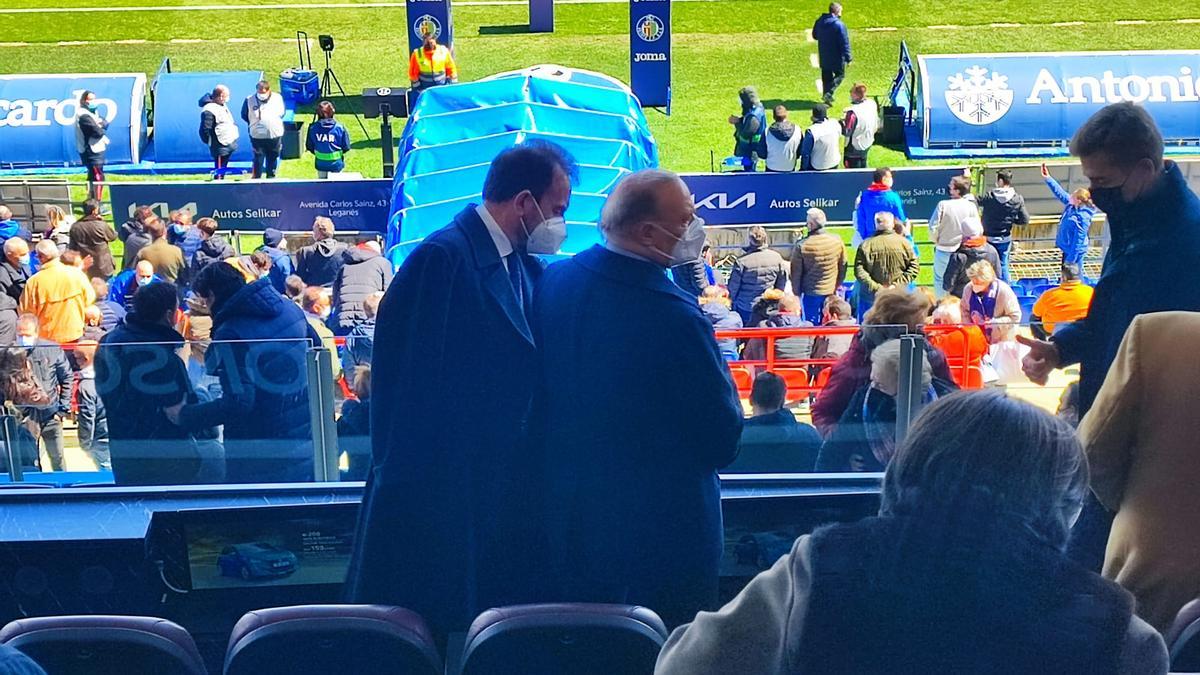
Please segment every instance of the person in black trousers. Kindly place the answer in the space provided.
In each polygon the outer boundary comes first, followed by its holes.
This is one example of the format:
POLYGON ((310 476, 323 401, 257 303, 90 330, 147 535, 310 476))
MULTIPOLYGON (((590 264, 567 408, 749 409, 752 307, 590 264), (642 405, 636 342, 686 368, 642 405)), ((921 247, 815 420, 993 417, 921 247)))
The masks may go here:
POLYGON ((106 134, 108 123, 105 119, 96 114, 96 98, 93 92, 85 90, 80 96, 76 117, 76 126, 75 130, 76 146, 82 163, 87 170, 88 180, 88 196, 101 201, 104 179, 103 169, 105 161, 105 152, 109 144, 106 134))

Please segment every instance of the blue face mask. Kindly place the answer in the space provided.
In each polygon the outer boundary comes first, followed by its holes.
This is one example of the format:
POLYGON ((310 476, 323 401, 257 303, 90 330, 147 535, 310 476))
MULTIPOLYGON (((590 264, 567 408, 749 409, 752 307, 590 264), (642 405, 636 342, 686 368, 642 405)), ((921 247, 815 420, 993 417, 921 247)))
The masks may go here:
POLYGON ((28 267, 31 263, 31 254, 26 254, 19 257, 18 262, 23 266, 28 267))
POLYGON ((138 286, 143 287, 151 283, 154 277, 137 277, 136 281, 138 286))
POLYGON ((18 337, 18 340, 21 345, 26 347, 30 347, 35 345, 37 341, 37 336, 22 336, 24 335, 18 337))

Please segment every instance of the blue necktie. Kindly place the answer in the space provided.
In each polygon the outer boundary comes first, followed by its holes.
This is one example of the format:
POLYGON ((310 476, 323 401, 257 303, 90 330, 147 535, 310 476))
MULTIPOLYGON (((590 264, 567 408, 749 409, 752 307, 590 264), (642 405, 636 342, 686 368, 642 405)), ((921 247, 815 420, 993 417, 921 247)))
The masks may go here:
POLYGON ((514 252, 507 256, 507 264, 509 277, 517 300, 517 305, 524 314, 524 279, 522 262, 518 253, 514 252))

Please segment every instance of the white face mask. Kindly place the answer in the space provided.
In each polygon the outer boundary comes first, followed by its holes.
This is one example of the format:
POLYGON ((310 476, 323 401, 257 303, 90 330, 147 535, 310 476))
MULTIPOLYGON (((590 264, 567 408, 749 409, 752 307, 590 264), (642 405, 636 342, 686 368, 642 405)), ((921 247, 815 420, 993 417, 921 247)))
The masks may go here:
POLYGON ((698 216, 694 216, 681 236, 676 236, 661 226, 653 223, 650 224, 677 241, 669 254, 654 248, 654 250, 669 259, 669 267, 697 260, 701 255, 706 238, 704 227, 705 220, 698 216))
POLYGON ((567 236, 565 218, 558 216, 547 219, 535 198, 534 202, 541 221, 530 230, 522 216, 522 225, 527 235, 526 252, 530 254, 545 255, 552 255, 558 253, 567 236))
POLYGON ((25 336, 23 335, 18 337, 18 340, 21 345, 26 347, 33 346, 37 343, 37 336, 25 336))
POLYGON ((259 101, 264 102, 268 101, 270 97, 270 93, 269 92, 265 93, 257 93, 257 97, 259 101))

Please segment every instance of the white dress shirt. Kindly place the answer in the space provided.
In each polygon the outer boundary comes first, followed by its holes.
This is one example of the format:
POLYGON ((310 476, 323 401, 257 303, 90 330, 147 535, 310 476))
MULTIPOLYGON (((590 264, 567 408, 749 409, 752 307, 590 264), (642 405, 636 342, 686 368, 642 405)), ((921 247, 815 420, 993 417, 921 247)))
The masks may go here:
POLYGON ((485 225, 495 245, 502 263, 507 271, 508 267, 508 256, 513 253, 514 249, 511 242, 483 203, 476 207, 477 213, 485 225))

